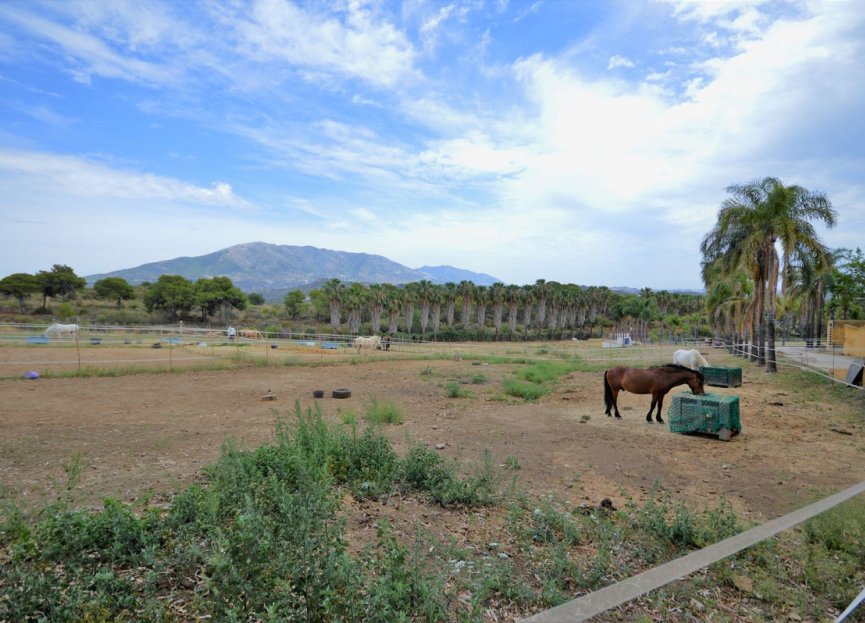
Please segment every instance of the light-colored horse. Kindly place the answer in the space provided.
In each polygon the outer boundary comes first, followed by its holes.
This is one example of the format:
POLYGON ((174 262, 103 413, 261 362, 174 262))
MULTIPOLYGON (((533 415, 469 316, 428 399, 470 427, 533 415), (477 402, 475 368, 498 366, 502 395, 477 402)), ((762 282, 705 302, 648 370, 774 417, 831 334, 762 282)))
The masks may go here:
POLYGON ((43 335, 46 337, 58 337, 62 338, 67 335, 74 338, 78 334, 79 328, 79 324, 63 324, 54 322, 45 330, 43 335))
POLYGON ((689 350, 676 350, 673 355, 672 363, 687 367, 693 370, 697 370, 701 367, 708 367, 709 365, 706 359, 695 349, 689 350))
POLYGON ((381 347, 381 336, 377 335, 367 337, 357 337, 354 341, 354 345, 359 355, 362 349, 367 348, 375 350, 381 347))
POLYGON ((250 339, 259 340, 263 340, 263 335, 259 330, 251 329, 242 329, 238 331, 239 337, 250 339))

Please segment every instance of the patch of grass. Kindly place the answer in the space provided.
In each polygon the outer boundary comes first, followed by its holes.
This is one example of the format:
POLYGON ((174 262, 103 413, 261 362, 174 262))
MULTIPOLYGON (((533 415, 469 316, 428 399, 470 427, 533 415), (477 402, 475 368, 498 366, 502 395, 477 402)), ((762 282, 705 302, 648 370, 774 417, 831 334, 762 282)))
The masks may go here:
POLYGON ((434 374, 434 369, 430 366, 428 365, 421 369, 420 373, 419 373, 421 377, 426 378, 432 377, 434 374))
POLYGON ((516 376, 526 381, 534 383, 542 383, 557 380, 562 376, 575 370, 576 368, 572 363, 564 361, 541 361, 516 371, 516 376))
POLYGON ((549 389, 536 383, 527 382, 516 379, 507 379, 502 382, 504 392, 508 395, 521 398, 527 401, 533 401, 549 393, 549 389))
POLYGON ((471 393, 464 389, 461 384, 457 381, 450 381, 445 384, 445 388, 447 397, 452 398, 463 398, 470 397, 471 393))
POLYGON ((511 470, 520 470, 520 465, 518 460, 514 455, 510 455, 506 457, 504 465, 506 469, 511 470))
POLYGON ((404 420, 404 416, 402 410, 395 404, 378 400, 374 395, 367 405, 364 415, 364 419, 375 424, 401 424, 404 420))
POLYGON ((485 374, 477 373, 471 377, 471 384, 486 384, 488 380, 485 374))

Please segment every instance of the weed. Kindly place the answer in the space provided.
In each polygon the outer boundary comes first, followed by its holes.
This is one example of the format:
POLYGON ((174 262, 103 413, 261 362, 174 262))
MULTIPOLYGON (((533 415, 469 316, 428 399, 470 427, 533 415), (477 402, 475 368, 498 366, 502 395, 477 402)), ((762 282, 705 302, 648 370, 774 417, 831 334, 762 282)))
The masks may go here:
POLYGON ((465 389, 464 389, 458 381, 450 381, 445 384, 446 393, 447 397, 452 398, 462 398, 469 397, 472 395, 465 389))
POLYGON ((549 393, 549 389, 535 383, 526 382, 515 379, 506 379, 503 383, 503 389, 506 394, 512 396, 522 398, 527 401, 535 400, 549 393))
POLYGON ((380 402, 377 398, 373 396, 366 408, 364 419, 375 424, 401 424, 404 419, 402 411, 397 405, 387 402, 380 402))

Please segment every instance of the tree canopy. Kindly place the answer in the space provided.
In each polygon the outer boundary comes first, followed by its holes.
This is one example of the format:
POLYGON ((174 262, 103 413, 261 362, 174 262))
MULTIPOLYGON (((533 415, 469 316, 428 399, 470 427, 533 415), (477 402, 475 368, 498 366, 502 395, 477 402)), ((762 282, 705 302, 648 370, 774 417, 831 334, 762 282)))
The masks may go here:
POLYGON ((122 301, 134 299, 135 295, 135 290, 126 280, 121 277, 107 277, 95 282, 93 287, 96 294, 101 298, 116 301, 117 308, 120 309, 122 305, 122 301))

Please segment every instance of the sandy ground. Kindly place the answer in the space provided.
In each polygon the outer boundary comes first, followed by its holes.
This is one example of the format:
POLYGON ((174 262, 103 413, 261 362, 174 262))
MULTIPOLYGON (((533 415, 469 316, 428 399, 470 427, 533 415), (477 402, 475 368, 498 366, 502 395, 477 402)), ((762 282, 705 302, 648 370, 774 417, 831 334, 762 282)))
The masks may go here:
MULTIPOLYGON (((500 385, 519 365, 513 364, 476 365, 466 360, 401 361, 385 352, 356 361, 319 366, 268 367, 166 374, 130 374, 116 377, 0 379, 0 498, 39 502, 59 494, 66 484, 65 466, 79 453, 83 467, 77 498, 81 504, 98 504, 102 496, 132 501, 151 494, 156 502, 199 477, 201 468, 216 459, 226 438, 251 447, 271 439, 276 417, 292 414, 296 400, 304 407, 314 404, 313 389, 326 390, 320 403, 326 417, 337 423, 348 410, 361 419, 372 398, 397 404, 406 416, 403 424, 384 427, 400 451, 418 441, 471 465, 488 449, 499 464, 518 462, 518 484, 533 493, 551 492, 574 503, 597 503, 606 496, 619 506, 628 496, 640 501, 654 485, 689 503, 715 505, 725 495, 739 511, 757 521, 775 517, 823 494, 863 480, 865 474, 862 401, 829 399, 826 390, 795 382, 785 373, 770 376, 744 362, 712 353, 713 365, 743 366, 743 386, 735 388, 706 388, 710 392, 739 395, 743 432, 726 443, 714 437, 674 434, 664 425, 645 423, 650 397, 625 394, 620 397, 621 421, 604 416, 601 372, 575 372, 562 379, 555 391, 532 403, 504 396, 500 385), (447 398, 445 382, 462 381, 470 397, 447 398), (338 401, 329 394, 334 388, 350 388, 352 397, 338 401)), ((1 348, 2 362, 24 368, 33 348, 1 348)), ((101 351, 100 356, 125 360, 139 355, 117 348, 101 351)))

